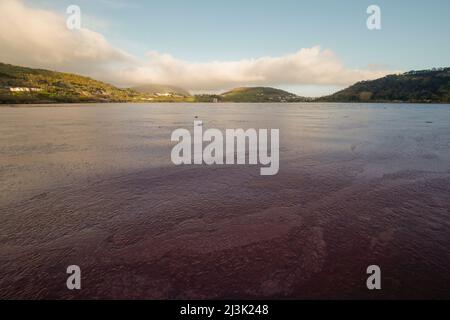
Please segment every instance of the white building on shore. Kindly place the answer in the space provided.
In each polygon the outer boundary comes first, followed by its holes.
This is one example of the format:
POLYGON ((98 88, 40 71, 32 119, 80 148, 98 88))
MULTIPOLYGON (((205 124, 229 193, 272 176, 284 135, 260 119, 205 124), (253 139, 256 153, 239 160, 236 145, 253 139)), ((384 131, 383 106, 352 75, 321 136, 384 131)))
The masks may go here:
POLYGON ((38 92, 43 90, 39 88, 27 87, 11 87, 9 88, 10 92, 38 92))

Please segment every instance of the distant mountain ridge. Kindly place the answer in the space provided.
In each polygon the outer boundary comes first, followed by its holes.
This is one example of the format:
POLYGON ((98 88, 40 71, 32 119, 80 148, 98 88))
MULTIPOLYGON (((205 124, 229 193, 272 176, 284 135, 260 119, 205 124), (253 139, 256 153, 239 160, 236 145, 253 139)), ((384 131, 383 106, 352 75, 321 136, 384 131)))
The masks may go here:
POLYGON ((420 103, 450 103, 450 68, 440 68, 430 70, 412 71, 396 75, 389 75, 382 78, 370 81, 361 81, 345 89, 328 96, 316 99, 316 101, 339 102, 397 102, 420 103))
POLYGON ((275 102, 300 102, 309 101, 310 99, 298 96, 292 93, 279 89, 268 87, 239 87, 223 93, 218 95, 197 95, 196 97, 197 101, 202 102, 231 102, 252 103, 275 102))
POLYGON ((304 101, 305 98, 300 97, 292 93, 282 90, 269 87, 242 87, 240 88, 236 88, 230 91, 221 94, 223 101, 238 102, 295 102, 304 101))

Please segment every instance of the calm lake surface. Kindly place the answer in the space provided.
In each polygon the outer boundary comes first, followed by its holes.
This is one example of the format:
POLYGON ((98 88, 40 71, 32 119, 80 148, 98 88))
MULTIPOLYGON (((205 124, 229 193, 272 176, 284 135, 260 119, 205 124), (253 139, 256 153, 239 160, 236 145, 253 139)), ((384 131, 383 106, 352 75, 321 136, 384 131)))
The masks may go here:
POLYGON ((250 298, 450 298, 450 105, 356 104, 301 104, 124 104, 0 107, 0 298, 153 298, 157 299, 250 298), (174 166, 170 160, 172 131, 178 128, 193 130, 193 120, 202 120, 204 129, 263 128, 280 129, 280 170, 277 176, 260 176, 260 166, 174 166), (374 263, 382 269, 382 290, 374 292, 366 289, 366 268, 374 263), (66 267, 74 264, 82 268, 82 290, 75 292, 66 289, 66 267))

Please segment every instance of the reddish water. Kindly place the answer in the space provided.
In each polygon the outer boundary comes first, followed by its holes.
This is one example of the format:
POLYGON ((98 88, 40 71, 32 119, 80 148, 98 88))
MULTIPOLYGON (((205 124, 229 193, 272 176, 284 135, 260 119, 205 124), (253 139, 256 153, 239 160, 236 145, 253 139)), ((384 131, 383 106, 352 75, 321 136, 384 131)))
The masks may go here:
POLYGON ((342 104, 232 105, 109 105, 82 107, 0 108, 0 298, 10 298, 296 298, 450 298, 450 105, 346 105, 342 104), (191 129, 196 115, 208 128, 280 128, 280 173, 275 176, 259 176, 259 166, 173 166, 170 161, 170 133, 178 127, 191 129), (66 290, 66 266, 78 264, 82 271, 82 291, 66 290), (382 290, 373 292, 366 288, 366 268, 374 263, 382 269, 382 290))

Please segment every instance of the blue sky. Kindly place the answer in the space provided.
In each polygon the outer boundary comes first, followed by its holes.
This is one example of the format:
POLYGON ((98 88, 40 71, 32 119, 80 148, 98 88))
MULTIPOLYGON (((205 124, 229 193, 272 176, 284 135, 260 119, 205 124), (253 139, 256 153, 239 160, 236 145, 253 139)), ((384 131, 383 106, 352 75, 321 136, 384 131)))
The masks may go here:
MULTIPOLYGON (((319 46, 323 49, 330 49, 347 69, 362 69, 375 66, 380 69, 402 71, 444 66, 450 66, 450 0, 419 1, 415 0, 374 1, 356 0, 337 1, 327 0, 304 1, 294 0, 263 1, 259 0, 196 0, 132 1, 118 0, 24 0, 28 6, 52 11, 64 15, 67 5, 76 4, 82 9, 84 26, 103 35, 111 45, 144 60, 148 51, 154 51, 192 62, 233 61, 269 56, 278 57, 296 52, 301 49, 319 46), (382 17, 382 30, 371 31, 366 28, 367 7, 372 4, 380 5, 382 17)), ((322 87, 338 87, 342 84, 327 84, 322 87)), ((304 88, 311 88, 317 84, 306 85, 302 83, 304 88)))
POLYGON ((258 0, 191 0, 140 1, 136 0, 89 0, 37 1, 30 1, 31 5, 49 8, 63 12, 69 4, 78 4, 84 13, 101 21, 95 28, 106 36, 112 43, 142 57, 147 50, 155 50, 169 53, 181 58, 198 61, 238 59, 266 55, 277 55, 316 45, 331 49, 339 55, 346 65, 360 67, 373 63, 386 65, 392 68, 405 70, 450 65, 450 0, 419 1, 415 0, 376 1, 352 0, 341 1, 323 0, 308 1, 290 0, 264 1, 258 0), (370 31, 366 28, 366 8, 371 4, 378 4, 382 11, 382 30, 370 31))

